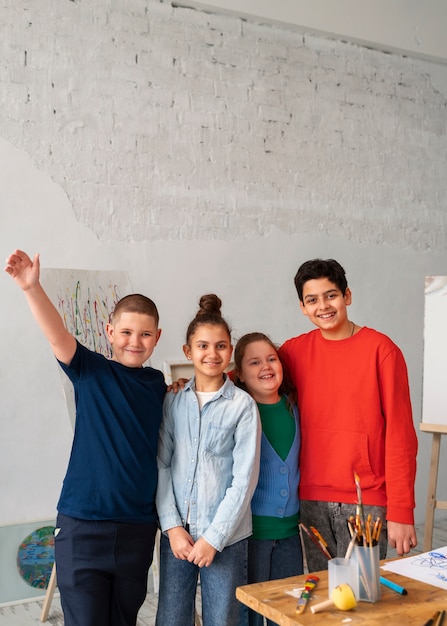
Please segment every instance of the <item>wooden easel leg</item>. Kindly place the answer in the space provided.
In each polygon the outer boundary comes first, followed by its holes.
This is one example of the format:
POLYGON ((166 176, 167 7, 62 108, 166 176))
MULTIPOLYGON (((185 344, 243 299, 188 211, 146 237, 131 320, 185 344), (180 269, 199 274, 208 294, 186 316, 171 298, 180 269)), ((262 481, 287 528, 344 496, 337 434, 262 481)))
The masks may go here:
POLYGON ((151 568, 152 569, 153 581, 154 593, 157 594, 159 593, 159 587, 160 557, 160 542, 161 534, 160 530, 157 530, 154 546, 153 556, 151 568))
POLYGON ((54 593, 56 586, 56 565, 54 562, 53 566, 48 585, 42 610, 40 617, 40 621, 43 622, 47 621, 54 593))
POLYGON ((438 473, 441 437, 441 433, 433 433, 429 480, 428 485, 428 489, 424 537, 424 552, 429 552, 432 548, 432 544, 434 520, 436 505, 436 494, 438 473))
POLYGON ((195 612, 195 626, 202 626, 202 622, 200 616, 197 611, 196 609, 195 612))

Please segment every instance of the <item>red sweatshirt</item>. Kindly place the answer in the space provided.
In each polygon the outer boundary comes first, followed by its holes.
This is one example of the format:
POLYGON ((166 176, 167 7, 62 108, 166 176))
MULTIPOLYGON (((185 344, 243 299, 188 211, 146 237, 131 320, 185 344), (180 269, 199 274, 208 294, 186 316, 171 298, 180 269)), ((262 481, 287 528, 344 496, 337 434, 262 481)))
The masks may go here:
POLYGON ((300 499, 353 503, 357 501, 354 472, 359 475, 364 504, 387 506, 387 520, 409 524, 414 524, 414 485, 416 469, 417 438, 413 422, 406 364, 399 348, 386 336, 374 330, 364 327, 352 337, 342 340, 325 340, 318 329, 286 341, 280 349, 279 353, 285 367, 297 389, 302 438, 300 461, 301 474, 300 499))

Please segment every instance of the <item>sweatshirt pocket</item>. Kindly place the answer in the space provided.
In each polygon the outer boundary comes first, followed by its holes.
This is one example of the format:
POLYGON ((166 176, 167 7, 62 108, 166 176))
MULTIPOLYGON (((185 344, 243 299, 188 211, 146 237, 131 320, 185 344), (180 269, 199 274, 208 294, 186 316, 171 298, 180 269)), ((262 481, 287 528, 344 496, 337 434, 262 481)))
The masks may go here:
POLYGON ((374 473, 370 460, 369 439, 367 434, 363 432, 353 432, 349 433, 332 430, 322 430, 315 429, 302 438, 302 446, 301 457, 304 461, 301 468, 301 475, 303 484, 318 487, 330 488, 340 491, 349 492, 355 490, 355 472, 360 478, 362 488, 371 488, 377 484, 377 478, 374 473), (308 445, 305 444, 309 437, 311 440, 308 445), (319 450, 318 456, 314 453, 319 450))

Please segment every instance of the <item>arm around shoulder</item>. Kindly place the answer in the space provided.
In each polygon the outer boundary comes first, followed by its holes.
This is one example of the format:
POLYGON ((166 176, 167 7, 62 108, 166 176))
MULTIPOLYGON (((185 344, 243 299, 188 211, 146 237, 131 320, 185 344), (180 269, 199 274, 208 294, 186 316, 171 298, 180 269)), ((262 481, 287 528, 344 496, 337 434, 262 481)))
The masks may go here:
POLYGON ((67 330, 59 313, 47 295, 39 281, 40 275, 40 263, 39 254, 35 255, 33 261, 24 251, 16 250, 7 258, 5 270, 15 281, 23 291, 33 316, 50 344, 51 348, 57 359, 66 364, 70 363, 76 351, 76 340, 67 330))

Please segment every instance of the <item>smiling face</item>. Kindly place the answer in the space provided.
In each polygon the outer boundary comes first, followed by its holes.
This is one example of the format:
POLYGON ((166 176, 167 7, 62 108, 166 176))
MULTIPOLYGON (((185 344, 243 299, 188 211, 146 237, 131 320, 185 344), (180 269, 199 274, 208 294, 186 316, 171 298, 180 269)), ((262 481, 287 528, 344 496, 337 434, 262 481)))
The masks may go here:
POLYGON ((344 295, 337 286, 326 278, 308 280, 303 286, 303 302, 300 302, 300 307, 303 314, 309 317, 312 323, 318 327, 325 338, 335 340, 349 337, 351 333, 351 323, 348 319, 347 312, 347 307, 352 303, 351 289, 347 288, 344 295))
POLYGON ((223 385, 223 374, 225 370, 229 365, 233 350, 230 337, 224 325, 218 324, 219 325, 203 323, 197 326, 195 332, 190 336, 188 344, 184 345, 183 349, 187 358, 192 360, 194 367, 196 379, 196 389, 199 391, 216 391, 223 385))
POLYGON ((113 319, 113 323, 107 325, 107 335, 113 351, 113 360, 117 361, 123 365, 136 368, 141 367, 147 359, 149 359, 161 335, 161 329, 158 329, 154 317, 141 313, 123 311, 118 317, 113 319))
POLYGON ((266 341, 258 340, 247 344, 242 357, 240 371, 238 371, 238 378, 244 383, 247 390, 257 402, 264 404, 272 404, 278 402, 280 398, 279 391, 278 391, 283 379, 283 369, 276 350, 266 341))

